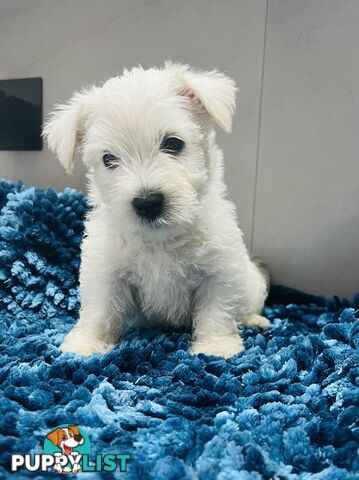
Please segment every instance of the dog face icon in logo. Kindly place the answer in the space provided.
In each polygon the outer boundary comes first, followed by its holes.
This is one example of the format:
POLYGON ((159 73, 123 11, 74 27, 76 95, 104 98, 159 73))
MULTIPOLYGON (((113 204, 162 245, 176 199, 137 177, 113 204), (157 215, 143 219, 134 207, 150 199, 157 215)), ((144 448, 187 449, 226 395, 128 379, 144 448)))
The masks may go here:
POLYGON ((77 425, 70 425, 66 426, 60 426, 45 436, 58 450, 52 454, 57 458, 54 467, 54 471, 58 473, 77 473, 81 471, 80 460, 82 456, 77 450, 85 441, 84 437, 81 433, 77 425))

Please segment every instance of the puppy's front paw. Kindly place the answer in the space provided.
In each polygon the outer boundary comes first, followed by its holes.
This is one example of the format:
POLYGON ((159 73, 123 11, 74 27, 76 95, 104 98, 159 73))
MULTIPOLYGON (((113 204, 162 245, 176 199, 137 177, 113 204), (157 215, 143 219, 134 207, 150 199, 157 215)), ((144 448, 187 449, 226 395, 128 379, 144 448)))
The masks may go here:
POLYGON ((217 337, 207 339, 203 339, 194 341, 191 345, 191 353, 196 354, 203 353, 209 355, 213 355, 223 357, 226 359, 231 357, 236 354, 244 350, 243 342, 240 336, 235 336, 217 337))
POLYGON ((243 319, 243 323, 246 328, 250 328, 257 327, 261 329, 266 329, 270 326, 270 322, 266 317, 260 316, 262 315, 252 313, 243 319))
POLYGON ((94 353, 104 353, 110 350, 114 347, 114 344, 106 342, 87 331, 84 331, 80 328, 75 328, 71 330, 64 340, 59 349, 63 352, 70 352, 80 354, 86 356, 90 355, 94 353))

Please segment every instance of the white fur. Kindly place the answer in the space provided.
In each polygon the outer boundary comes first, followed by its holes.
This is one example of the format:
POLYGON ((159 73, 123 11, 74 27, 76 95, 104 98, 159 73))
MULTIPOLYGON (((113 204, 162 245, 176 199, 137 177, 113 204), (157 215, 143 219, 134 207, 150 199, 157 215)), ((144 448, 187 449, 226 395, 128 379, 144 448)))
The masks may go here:
POLYGON ((230 132, 236 89, 233 81, 219 72, 197 72, 184 65, 167 63, 164 68, 144 70, 139 67, 109 80, 100 87, 93 87, 74 96, 68 104, 57 108, 45 126, 44 133, 50 147, 67 170, 71 171, 76 148, 82 153, 83 161, 88 167, 90 199, 93 207, 87 218, 86 233, 83 243, 80 282, 82 304, 79 322, 64 340, 61 349, 87 355, 108 350, 120 339, 129 322, 173 326, 192 326, 192 351, 229 357, 243 349, 243 344, 238 332, 237 323, 265 328, 269 322, 259 315, 267 294, 266 278, 250 258, 237 225, 234 205, 226 199, 222 155, 215 142, 213 122, 230 132), (142 189, 159 190, 165 194, 168 214, 151 225, 142 221, 133 210, 132 200, 142 189), (185 149, 176 157, 158 149, 165 134, 174 134, 185 141, 185 149), (107 170, 102 161, 104 153, 111 153, 120 159, 117 169, 107 170))

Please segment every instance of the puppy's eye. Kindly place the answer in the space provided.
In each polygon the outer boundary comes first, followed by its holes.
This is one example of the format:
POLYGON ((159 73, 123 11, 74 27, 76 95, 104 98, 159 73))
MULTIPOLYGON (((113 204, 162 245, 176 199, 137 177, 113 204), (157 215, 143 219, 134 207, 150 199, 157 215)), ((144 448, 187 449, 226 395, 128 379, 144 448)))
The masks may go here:
POLYGON ((180 153, 183 149, 185 145, 184 141, 178 138, 174 137, 168 137, 163 140, 160 147, 160 150, 172 154, 176 154, 180 153))
POLYGON ((118 158, 115 156, 109 153, 108 153, 104 155, 103 154, 102 160, 103 158, 103 162, 106 168, 111 169, 111 170, 116 168, 118 165, 118 158))

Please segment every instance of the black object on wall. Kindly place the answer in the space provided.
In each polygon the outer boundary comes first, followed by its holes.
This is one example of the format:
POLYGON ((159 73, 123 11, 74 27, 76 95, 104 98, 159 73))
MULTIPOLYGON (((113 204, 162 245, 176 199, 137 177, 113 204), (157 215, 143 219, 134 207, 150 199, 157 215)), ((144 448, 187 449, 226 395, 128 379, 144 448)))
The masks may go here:
POLYGON ((41 136, 42 122, 42 78, 28 78, 24 79, 0 80, 0 150, 42 150, 42 140, 41 136))

